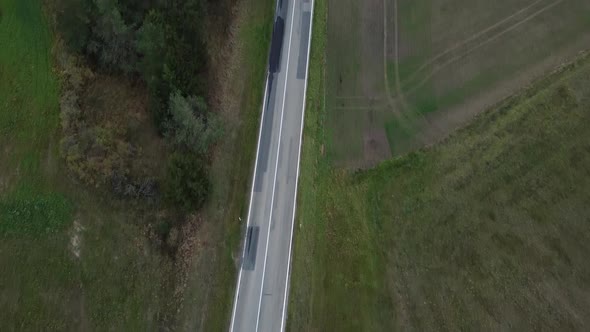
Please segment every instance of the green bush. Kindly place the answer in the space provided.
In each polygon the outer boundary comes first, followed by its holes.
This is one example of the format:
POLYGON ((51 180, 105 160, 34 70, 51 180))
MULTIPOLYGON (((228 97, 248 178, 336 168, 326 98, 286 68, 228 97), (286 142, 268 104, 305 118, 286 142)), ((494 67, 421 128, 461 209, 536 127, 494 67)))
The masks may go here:
POLYGON ((131 73, 136 71, 136 67, 138 55, 136 48, 136 30, 129 26, 121 15, 117 1, 95 1, 97 12, 96 20, 92 27, 92 35, 87 46, 87 52, 95 56, 103 67, 109 70, 119 70, 125 73, 131 73))
POLYGON ((175 92, 170 96, 169 107, 170 119, 165 127, 167 131, 167 136, 177 148, 186 149, 200 155, 206 155, 213 144, 221 135, 221 125, 213 113, 207 113, 207 107, 204 99, 191 96, 185 99, 180 92, 175 92))
POLYGON ((84 51, 88 43, 89 38, 91 34, 91 13, 93 6, 93 2, 89 0, 57 0, 55 3, 55 7, 57 19, 57 27, 59 30, 61 36, 72 51, 79 52, 84 51))
POLYGON ((196 154, 190 153, 175 152, 171 157, 169 161, 166 183, 166 197, 172 202, 190 210, 196 210, 202 207, 208 196, 211 187, 206 170, 206 162, 196 154))

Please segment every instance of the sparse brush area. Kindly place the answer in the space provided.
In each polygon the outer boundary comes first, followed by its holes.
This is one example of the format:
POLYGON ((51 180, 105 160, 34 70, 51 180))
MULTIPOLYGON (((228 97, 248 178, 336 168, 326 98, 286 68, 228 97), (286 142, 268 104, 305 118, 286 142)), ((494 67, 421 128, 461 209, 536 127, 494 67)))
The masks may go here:
POLYGON ((207 58, 204 23, 207 13, 208 3, 204 0, 162 2, 158 1, 74 0, 54 0, 49 5, 61 43, 57 48, 58 65, 63 79, 63 91, 61 99, 61 123, 64 136, 60 144, 62 154, 70 171, 85 183, 96 186, 108 185, 115 194, 127 197, 158 199, 161 188, 165 189, 164 196, 173 204, 190 209, 200 209, 208 193, 209 181, 205 170, 210 149, 221 134, 221 124, 216 115, 209 111, 204 97, 207 91, 207 58), (185 177, 203 177, 189 186, 178 187, 179 179, 185 177), (169 160, 168 175, 164 177, 157 167, 169 160), (167 143, 154 155, 149 155, 150 145, 163 145, 167 143), (141 136, 142 132, 162 137, 147 141, 141 136), (152 129, 146 122, 152 122, 152 129))
POLYGON ((590 323, 590 267, 586 258, 590 252, 590 130, 590 58, 586 55, 479 116, 468 126, 438 145, 384 162, 372 170, 353 172, 334 168, 323 150, 327 140, 326 125, 325 90, 326 1, 317 0, 300 187, 299 215, 297 220, 288 324, 291 331, 483 330, 582 330, 590 323))
POLYGON ((218 289, 231 288, 234 269, 229 248, 236 248, 240 224, 227 223, 228 213, 239 216, 245 195, 255 134, 251 134, 260 106, 266 50, 266 35, 253 36, 262 51, 249 47, 236 57, 255 69, 231 74, 240 83, 253 75, 261 77, 260 84, 243 85, 238 95, 220 90, 218 81, 229 74, 223 65, 244 34, 231 32, 234 16, 261 26, 272 25, 272 2, 265 2, 263 16, 247 16, 239 0, 206 1, 38 0, 32 1, 0 0, 0 197, 0 299, 0 330, 161 330, 186 325, 181 309, 194 313, 218 302, 214 296, 200 297, 194 311, 188 307, 196 303, 185 300, 185 288, 202 293, 214 282, 218 289), (217 242, 207 251, 193 243, 210 238, 217 242), (193 256, 206 266, 193 267, 193 256), (190 270, 192 276, 209 284, 186 279, 190 270), (226 104, 239 105, 226 111, 221 107, 226 104), (212 102, 221 98, 230 99, 225 104, 212 102), (214 255, 226 255, 220 265, 214 255), (228 211, 218 208, 224 201, 228 211))

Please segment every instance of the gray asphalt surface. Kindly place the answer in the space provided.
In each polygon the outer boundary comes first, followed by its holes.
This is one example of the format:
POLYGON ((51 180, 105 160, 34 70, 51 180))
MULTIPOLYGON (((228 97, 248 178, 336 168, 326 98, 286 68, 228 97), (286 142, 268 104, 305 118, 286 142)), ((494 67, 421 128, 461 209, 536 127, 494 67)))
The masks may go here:
POLYGON ((284 19, 283 39, 274 37, 272 48, 279 48, 280 58, 275 59, 278 63, 272 64, 276 52, 271 51, 271 66, 275 72, 269 72, 266 89, 263 110, 247 224, 248 224, 232 313, 230 331, 283 331, 285 326, 289 281, 291 249, 301 143, 302 126, 309 53, 313 0, 277 0, 277 19, 284 19))

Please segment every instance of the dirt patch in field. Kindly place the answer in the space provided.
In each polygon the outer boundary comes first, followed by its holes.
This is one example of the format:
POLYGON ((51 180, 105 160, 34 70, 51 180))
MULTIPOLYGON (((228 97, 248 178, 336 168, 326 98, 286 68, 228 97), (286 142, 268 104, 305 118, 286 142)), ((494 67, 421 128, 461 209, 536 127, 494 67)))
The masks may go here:
POLYGON ((356 1, 352 0, 329 0, 328 4, 330 12, 328 16, 328 35, 327 60, 329 64, 327 76, 326 104, 328 111, 328 129, 332 138, 326 147, 327 153, 336 165, 354 168, 365 168, 367 164, 375 165, 375 157, 386 153, 383 147, 388 146, 380 132, 379 124, 373 125, 371 119, 371 113, 388 105, 384 71, 384 45, 383 41, 384 23, 383 19, 375 19, 375 13, 383 13, 384 5, 383 0, 356 1))
POLYGON ((69 233, 70 235, 70 240, 69 247, 73 255, 79 260, 81 255, 82 241, 82 235, 84 228, 79 220, 75 220, 69 233))
POLYGON ((384 128, 381 126, 377 127, 374 127, 365 131, 364 138, 364 161, 367 167, 372 167, 381 161, 387 159, 391 157, 391 150, 389 146, 387 135, 384 128))

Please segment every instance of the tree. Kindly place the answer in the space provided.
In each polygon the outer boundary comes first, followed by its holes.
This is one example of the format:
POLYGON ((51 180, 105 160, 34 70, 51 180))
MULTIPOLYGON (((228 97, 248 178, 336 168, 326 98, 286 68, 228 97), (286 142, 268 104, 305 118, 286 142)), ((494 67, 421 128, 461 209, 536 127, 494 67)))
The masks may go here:
POLYGON ((125 21, 134 26, 141 26, 143 21, 150 11, 157 10, 161 9, 166 2, 171 0, 124 0, 119 3, 119 9, 125 21))
POLYGON ((171 157, 169 161, 166 184, 166 196, 173 202, 182 206, 187 209, 199 209, 205 202, 210 190, 210 183, 206 171, 206 163, 195 154, 175 152, 171 157))
POLYGON ((139 30, 137 36, 137 50, 142 56, 140 63, 140 69, 145 82, 151 87, 158 84, 156 81, 162 79, 164 65, 163 60, 165 56, 166 48, 165 26, 162 22, 162 18, 159 12, 155 11, 151 11, 146 17, 141 28, 139 30))
POLYGON ((85 49, 92 30, 90 28, 92 20, 91 13, 94 5, 92 0, 55 0, 55 8, 57 20, 57 27, 67 46, 74 52, 81 52, 85 49))
POLYGON ((206 1, 202 0, 177 0, 168 2, 163 13, 166 26, 167 44, 165 61, 166 65, 170 72, 170 83, 173 88, 192 94, 197 94, 202 95, 205 91, 204 80, 203 80, 207 59, 206 45, 203 36, 204 18, 206 11, 206 1))
POLYGON ((171 94, 169 104, 170 119, 167 124, 167 135, 176 147, 182 149, 186 149, 200 155, 206 155, 213 143, 220 137, 221 133, 220 123, 213 113, 208 113, 204 99, 192 96, 187 98, 183 97, 181 93, 177 91, 171 94))
POLYGON ((96 21, 92 29, 92 36, 86 50, 97 57, 101 65, 110 70, 120 70, 126 73, 130 73, 136 70, 137 56, 137 51, 135 45, 135 30, 126 24, 119 10, 118 1, 114 0, 94 0, 97 10, 97 16, 96 21))

